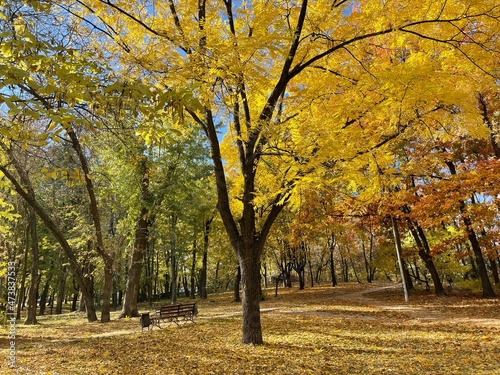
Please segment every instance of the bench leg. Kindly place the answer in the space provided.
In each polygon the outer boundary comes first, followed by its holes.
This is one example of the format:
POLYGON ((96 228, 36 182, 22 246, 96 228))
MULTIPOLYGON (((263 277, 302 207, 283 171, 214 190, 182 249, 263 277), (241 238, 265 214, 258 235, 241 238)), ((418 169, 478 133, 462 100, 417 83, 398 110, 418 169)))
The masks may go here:
POLYGON ((158 318, 153 318, 152 321, 152 330, 155 325, 159 328, 161 329, 160 320, 162 319, 158 318))

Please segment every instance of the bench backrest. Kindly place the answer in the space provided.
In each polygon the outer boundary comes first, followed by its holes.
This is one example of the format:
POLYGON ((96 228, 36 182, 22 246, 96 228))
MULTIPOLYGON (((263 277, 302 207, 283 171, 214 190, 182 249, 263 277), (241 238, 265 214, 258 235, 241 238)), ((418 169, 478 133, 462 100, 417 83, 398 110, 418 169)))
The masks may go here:
POLYGON ((167 305, 161 306, 158 310, 161 316, 175 316, 181 314, 186 314, 190 313, 194 315, 197 313, 196 304, 197 303, 190 303, 188 304, 167 305))

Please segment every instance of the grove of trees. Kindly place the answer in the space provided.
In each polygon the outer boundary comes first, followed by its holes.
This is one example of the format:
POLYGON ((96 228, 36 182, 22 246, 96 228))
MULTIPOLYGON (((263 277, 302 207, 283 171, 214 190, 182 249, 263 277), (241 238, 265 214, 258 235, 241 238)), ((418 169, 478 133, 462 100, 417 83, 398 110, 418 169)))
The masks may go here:
POLYGON ((488 1, 355 1, 109 0, 0 0, 0 303, 5 307, 7 290, 3 264, 16 262, 18 314, 26 307, 26 324, 35 324, 48 303, 60 314, 65 301, 86 312, 88 321, 109 322, 111 309, 121 309, 121 317, 139 317, 138 302, 198 298, 234 287, 236 301, 242 288, 242 343, 263 344, 260 307, 264 287, 290 286, 294 275, 300 288, 344 281, 372 282, 375 278, 398 279, 393 230, 398 230, 402 238, 404 272, 407 286, 418 282, 442 296, 450 285, 461 283, 479 284, 484 298, 494 297, 499 280, 500 136, 500 6, 488 1))

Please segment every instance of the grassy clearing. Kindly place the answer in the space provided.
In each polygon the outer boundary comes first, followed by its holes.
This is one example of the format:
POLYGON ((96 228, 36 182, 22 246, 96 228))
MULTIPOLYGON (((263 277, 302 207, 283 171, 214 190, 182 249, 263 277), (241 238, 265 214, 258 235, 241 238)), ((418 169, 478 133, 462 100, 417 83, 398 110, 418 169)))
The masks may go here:
MULTIPOLYGON (((0 374, 43 374, 62 375, 107 374, 261 374, 265 372, 295 374, 498 374, 500 367, 500 301, 458 295, 442 298, 416 293, 409 304, 403 304, 400 290, 389 289, 364 295, 355 292, 374 286, 346 284, 336 288, 320 287, 304 290, 282 290, 276 299, 269 290, 267 300, 262 303, 262 317, 265 345, 256 347, 240 344, 240 317, 238 304, 232 303, 230 294, 222 294, 199 302, 199 314, 195 323, 141 332, 137 319, 114 320, 108 324, 86 323, 84 315, 70 314, 42 317, 38 326, 25 326, 19 323, 16 328, 17 366, 16 370, 8 370, 4 361, 0 365, 0 374)), ((8 343, 3 333, 0 346, 5 354, 8 343)))

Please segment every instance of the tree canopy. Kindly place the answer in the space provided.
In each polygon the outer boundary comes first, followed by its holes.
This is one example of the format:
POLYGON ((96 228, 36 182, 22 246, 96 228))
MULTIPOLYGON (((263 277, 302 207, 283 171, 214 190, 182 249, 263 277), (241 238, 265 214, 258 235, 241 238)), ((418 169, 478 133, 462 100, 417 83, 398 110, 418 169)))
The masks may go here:
MULTIPOLYGON (((104 273, 103 305, 109 305, 122 242, 101 236, 120 225, 131 244, 129 281, 134 262, 151 274, 165 272, 173 283, 174 302, 179 258, 190 253, 177 248, 177 229, 198 226, 183 249, 199 243, 213 202, 201 193, 212 180, 205 171, 210 157, 218 213, 240 268, 243 293, 242 342, 256 344, 263 343, 260 319, 261 269, 273 224, 287 227, 277 241, 299 267, 297 251, 313 260, 314 245, 330 249, 317 255, 318 266, 339 244, 341 260, 358 272, 351 251, 359 242, 366 272, 372 275, 376 268, 373 257, 378 237, 386 237, 391 217, 398 220, 415 247, 405 258, 418 254, 431 276, 438 294, 443 291, 433 258, 448 251, 470 256, 486 298, 495 295, 489 276, 498 277, 498 201, 499 119, 498 103, 500 6, 487 1, 346 1, 241 1, 223 0, 152 1, 71 0, 18 2, 5 0, 1 13, 0 102, 2 113, 0 171, 16 192, 26 200, 64 248, 75 273, 83 265, 68 240, 68 231, 48 210, 50 205, 42 195, 48 180, 66 180, 72 188, 84 188, 88 196, 78 198, 90 207, 87 223, 94 231, 88 243, 101 257, 95 263, 104 273), (48 151, 65 144, 72 146, 74 167, 58 167, 48 151), (24 164, 32 159, 45 160, 35 172, 24 164), (123 171, 106 167, 116 159, 125 165, 123 171), (275 223, 285 208, 292 219, 275 223), (158 245, 165 249, 163 256, 164 266, 160 266, 158 245), (109 143, 99 152, 97 141, 109 143), (313 244, 312 237, 325 238, 313 244)), ((82 273, 78 279, 83 292, 91 281, 82 273)), ((0 195, 1 208, 8 202, 0 195)))

